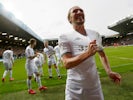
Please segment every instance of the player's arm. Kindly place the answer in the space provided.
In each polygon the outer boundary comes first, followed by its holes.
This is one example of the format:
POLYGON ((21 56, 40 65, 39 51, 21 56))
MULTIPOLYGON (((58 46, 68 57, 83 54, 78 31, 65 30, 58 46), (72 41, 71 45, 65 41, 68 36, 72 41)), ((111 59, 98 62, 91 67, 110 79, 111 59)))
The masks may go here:
POLYGON ((113 70, 111 70, 109 62, 107 56, 106 56, 104 51, 102 50, 103 51, 99 51, 98 53, 100 57, 100 59, 107 74, 108 74, 113 70))
POLYGON ((114 82, 118 80, 120 83, 121 78, 120 74, 112 71, 107 57, 104 51, 102 50, 103 51, 99 51, 98 53, 100 57, 101 61, 106 72, 109 76, 110 78, 114 80, 114 82))
POLYGON ((38 56, 38 54, 34 54, 34 56, 31 56, 31 54, 28 58, 32 60, 33 59, 38 56))
POLYGON ((32 60, 33 59, 38 56, 37 55, 36 53, 34 56, 29 56, 28 58, 32 60))
POLYGON ((30 50, 28 50, 28 58, 31 60, 35 58, 35 56, 36 58, 38 54, 34 54, 34 56, 32 56, 30 50))
POLYGON ((65 53, 62 57, 62 62, 63 60, 64 66, 67 68, 65 69, 69 69, 74 67, 78 65, 85 60, 91 56, 93 56, 96 52, 96 41, 94 41, 90 43, 88 47, 88 50, 87 50, 83 53, 74 57, 73 57, 71 53, 65 53))
POLYGON ((14 63, 13 51, 12 53, 11 51, 10 56, 12 58, 10 58, 12 62, 13 65, 14 63))

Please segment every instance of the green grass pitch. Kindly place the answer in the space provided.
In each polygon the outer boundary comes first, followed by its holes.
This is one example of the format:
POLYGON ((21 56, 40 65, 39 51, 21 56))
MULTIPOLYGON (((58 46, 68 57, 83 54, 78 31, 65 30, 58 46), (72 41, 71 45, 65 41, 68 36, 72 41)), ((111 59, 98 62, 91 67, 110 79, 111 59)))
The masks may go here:
MULTIPOLYGON (((44 77, 42 77, 42 84, 47 86, 48 88, 49 89, 43 92, 39 92, 37 88, 38 88, 37 84, 32 79, 32 86, 37 92, 37 94, 35 95, 29 95, 27 91, 27 89, 26 80, 27 76, 25 68, 25 58, 16 60, 13 68, 13 77, 16 79, 12 82, 9 82, 9 76, 7 75, 5 83, 2 83, 0 80, 0 100, 64 100, 65 93, 64 95, 65 89, 66 73, 66 69, 62 67, 59 67, 62 75, 62 79, 58 79, 55 71, 53 67, 53 79, 48 79, 48 73, 47 68, 48 68, 46 64, 43 66, 44 72, 44 77)), ((111 47, 105 48, 105 51, 108 57, 112 70, 118 72, 122 75, 122 82, 120 86, 115 85, 114 83, 110 81, 103 68, 99 58, 97 54, 96 53, 95 60, 96 58, 97 67, 101 80, 101 82, 105 99, 106 100, 132 100, 133 96, 133 46, 123 46, 121 47, 111 47)), ((1 78, 4 70, 4 67, 2 63, 0 63, 0 76, 1 78)))

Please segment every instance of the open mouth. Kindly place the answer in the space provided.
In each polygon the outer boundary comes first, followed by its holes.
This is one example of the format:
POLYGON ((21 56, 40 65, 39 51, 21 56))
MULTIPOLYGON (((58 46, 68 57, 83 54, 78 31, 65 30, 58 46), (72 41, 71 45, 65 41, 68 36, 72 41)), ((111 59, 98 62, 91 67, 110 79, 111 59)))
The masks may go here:
POLYGON ((76 20, 84 20, 84 15, 82 14, 76 14, 75 17, 76 20))
POLYGON ((75 16, 75 20, 78 21, 84 21, 84 15, 82 14, 78 15, 80 14, 76 15, 75 16))

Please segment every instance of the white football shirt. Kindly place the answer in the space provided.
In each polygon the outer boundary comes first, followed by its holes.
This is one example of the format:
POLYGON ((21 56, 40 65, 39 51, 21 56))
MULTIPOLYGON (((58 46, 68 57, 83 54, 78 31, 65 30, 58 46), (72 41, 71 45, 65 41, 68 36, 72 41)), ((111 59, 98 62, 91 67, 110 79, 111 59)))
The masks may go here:
POLYGON ((13 59, 14 61, 13 55, 13 51, 11 50, 5 50, 3 53, 3 62, 12 62, 13 59))
MULTIPOLYGON (((100 86, 100 82, 99 77, 97 73, 95 61, 93 56, 90 57, 78 65, 73 68, 67 70, 67 85, 69 86, 71 84, 75 84, 75 85, 80 87, 92 89, 97 88, 100 86)), ((71 53, 73 57, 74 56, 78 55, 82 53, 87 49, 90 42, 94 40, 96 40, 97 44, 99 48, 99 50, 103 50, 101 42, 102 40, 100 36, 97 32, 90 30, 87 29, 86 32, 87 32, 87 36, 84 36, 79 33, 76 31, 74 31, 70 33, 61 35, 59 38, 59 42, 61 54, 62 55, 66 53, 71 53)))
POLYGON ((30 59, 29 57, 34 56, 34 52, 33 48, 32 48, 29 46, 27 46, 25 51, 26 59, 26 63, 34 63, 34 59, 30 59))
POLYGON ((39 57, 38 58, 40 62, 41 66, 44 62, 44 55, 42 53, 38 53, 39 57))
POLYGON ((59 45, 55 46, 54 48, 56 56, 57 57, 61 58, 60 57, 60 50, 59 45))
POLYGON ((51 59, 55 58, 54 57, 54 54, 55 52, 52 46, 48 46, 48 48, 45 47, 44 50, 44 52, 47 56, 48 60, 51 59))

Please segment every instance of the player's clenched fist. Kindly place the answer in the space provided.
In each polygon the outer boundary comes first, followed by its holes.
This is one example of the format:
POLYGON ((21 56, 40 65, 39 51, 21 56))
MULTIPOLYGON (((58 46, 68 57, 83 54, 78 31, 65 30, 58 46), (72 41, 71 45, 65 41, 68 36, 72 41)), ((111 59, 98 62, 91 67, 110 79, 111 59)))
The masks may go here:
POLYGON ((113 83, 120 84, 121 80, 121 75, 118 73, 115 72, 110 72, 109 75, 109 77, 115 82, 113 83))
POLYGON ((90 43, 88 47, 88 52, 91 56, 95 54, 97 51, 97 47, 96 40, 94 40, 91 42, 90 43))

